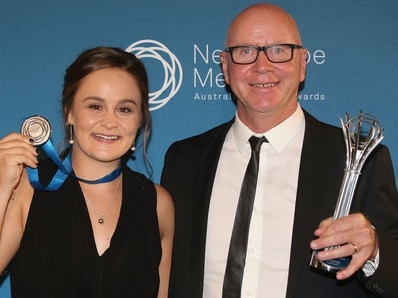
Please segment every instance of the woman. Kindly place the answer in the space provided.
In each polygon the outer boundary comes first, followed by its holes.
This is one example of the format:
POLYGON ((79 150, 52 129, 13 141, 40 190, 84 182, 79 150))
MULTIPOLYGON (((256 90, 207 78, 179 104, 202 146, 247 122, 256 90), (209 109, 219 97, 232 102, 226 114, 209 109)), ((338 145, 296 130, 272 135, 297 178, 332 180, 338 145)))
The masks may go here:
POLYGON ((148 108, 148 84, 145 68, 135 56, 120 49, 102 47, 88 50, 80 55, 67 70, 65 75, 62 102, 64 119, 71 146, 69 155, 73 171, 56 191, 35 190, 31 185, 25 167, 38 168, 40 180, 45 186, 58 168, 50 161, 38 161, 36 150, 28 137, 14 132, 0 140, 0 271, 10 265, 12 297, 167 297, 174 222, 174 209, 171 198, 165 189, 128 168, 124 161, 131 155, 140 128, 144 128, 144 154, 152 121, 148 108), (109 179, 109 173, 115 174, 109 179))

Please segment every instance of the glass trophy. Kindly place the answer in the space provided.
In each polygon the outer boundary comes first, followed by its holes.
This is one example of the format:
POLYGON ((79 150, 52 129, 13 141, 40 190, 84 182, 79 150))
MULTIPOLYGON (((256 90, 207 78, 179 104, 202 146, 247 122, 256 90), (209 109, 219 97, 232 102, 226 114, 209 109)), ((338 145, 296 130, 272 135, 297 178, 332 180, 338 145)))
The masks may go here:
MULTIPOLYGON (((341 119, 346 148, 346 166, 333 217, 333 220, 349 215, 351 205, 358 179, 364 164, 369 155, 383 139, 383 129, 377 119, 373 116, 360 111, 358 115, 352 118, 346 114, 345 122, 341 119)), ((334 273, 348 266, 352 256, 320 261, 317 257, 318 251, 313 251, 310 264, 313 267, 325 271, 334 273)), ((335 247, 329 247, 328 249, 332 249, 335 247)))

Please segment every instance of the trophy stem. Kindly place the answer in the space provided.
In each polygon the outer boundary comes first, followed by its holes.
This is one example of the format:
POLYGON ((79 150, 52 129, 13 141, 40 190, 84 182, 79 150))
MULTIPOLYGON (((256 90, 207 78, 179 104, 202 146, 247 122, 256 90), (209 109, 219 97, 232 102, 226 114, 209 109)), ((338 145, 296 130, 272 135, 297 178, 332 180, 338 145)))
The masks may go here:
POLYGON ((343 180, 338 198, 335 209, 333 220, 343 217, 349 214, 350 209, 355 189, 360 173, 348 170, 346 170, 344 174, 343 180))

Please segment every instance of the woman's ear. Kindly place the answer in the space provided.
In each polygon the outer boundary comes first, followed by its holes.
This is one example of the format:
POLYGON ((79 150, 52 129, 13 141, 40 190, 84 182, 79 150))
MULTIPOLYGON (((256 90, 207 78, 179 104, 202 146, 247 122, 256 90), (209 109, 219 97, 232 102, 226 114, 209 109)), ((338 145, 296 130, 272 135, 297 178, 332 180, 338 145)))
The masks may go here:
POLYGON ((70 110, 67 114, 66 121, 66 125, 72 125, 74 124, 73 117, 71 112, 70 110))

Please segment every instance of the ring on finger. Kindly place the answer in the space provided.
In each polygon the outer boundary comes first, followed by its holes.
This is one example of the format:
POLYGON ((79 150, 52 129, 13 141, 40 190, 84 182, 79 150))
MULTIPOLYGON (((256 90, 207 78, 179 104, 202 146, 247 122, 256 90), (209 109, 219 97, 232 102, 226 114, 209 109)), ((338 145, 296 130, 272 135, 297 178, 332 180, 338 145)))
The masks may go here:
POLYGON ((357 245, 354 243, 350 243, 352 246, 354 250, 353 254, 357 253, 358 249, 357 245))

